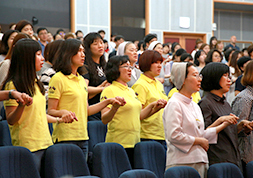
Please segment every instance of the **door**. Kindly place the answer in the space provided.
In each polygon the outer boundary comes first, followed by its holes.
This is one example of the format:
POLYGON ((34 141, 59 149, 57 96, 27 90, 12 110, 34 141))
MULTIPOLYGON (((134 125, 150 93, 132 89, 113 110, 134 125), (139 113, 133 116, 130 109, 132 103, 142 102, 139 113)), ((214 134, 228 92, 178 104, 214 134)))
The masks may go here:
POLYGON ((183 48, 189 53, 190 53, 195 49, 196 41, 197 39, 201 39, 204 43, 206 40, 206 34, 202 34, 182 33, 177 33, 171 32, 173 33, 168 32, 164 32, 164 43, 171 42, 171 43, 176 42, 178 42, 182 47, 183 48))

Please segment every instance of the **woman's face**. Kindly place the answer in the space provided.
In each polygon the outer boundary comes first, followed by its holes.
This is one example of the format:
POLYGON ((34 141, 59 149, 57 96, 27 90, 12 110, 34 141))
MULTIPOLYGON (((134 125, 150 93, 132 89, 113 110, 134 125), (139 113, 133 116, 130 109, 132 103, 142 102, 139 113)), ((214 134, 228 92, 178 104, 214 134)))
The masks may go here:
POLYGON ((36 71, 40 71, 43 65, 44 61, 44 57, 42 55, 42 51, 40 50, 36 52, 35 55, 35 63, 36 71))
POLYGON ((92 57, 101 57, 104 53, 104 44, 102 39, 101 38, 97 38, 97 40, 96 38, 90 46, 90 48, 92 55, 92 57))
POLYGON ((24 26, 21 31, 22 32, 26 34, 27 34, 32 37, 34 32, 33 33, 33 29, 32 26, 28 24, 29 25, 24 26))
POLYGON ((212 40, 212 44, 214 47, 217 43, 217 40, 215 39, 212 40))
POLYGON ((201 54, 198 59, 199 61, 199 63, 205 63, 205 60, 207 56, 205 52, 203 51, 202 50, 201 54))
POLYGON ((209 54, 207 53, 211 50, 210 49, 209 45, 206 45, 203 49, 204 52, 205 50, 206 54, 209 54))
POLYGON ((71 61, 72 65, 72 66, 79 67, 83 66, 85 59, 84 48, 81 44, 79 48, 79 49, 76 55, 73 56, 71 61))
POLYGON ((13 40, 18 33, 17 32, 13 32, 9 37, 9 38, 7 42, 9 48, 12 46, 13 40))
POLYGON ((176 45, 174 49, 174 53, 175 52, 182 47, 180 45, 176 45))
POLYGON ((163 47, 162 44, 158 43, 154 49, 154 50, 158 52, 162 55, 163 51, 163 47))
POLYGON ((217 45, 218 50, 221 50, 219 51, 223 50, 224 46, 223 42, 221 42, 218 44, 217 45))
POLYGON ((118 79, 116 80, 118 81, 122 81, 120 82, 126 83, 130 81, 131 79, 132 65, 131 67, 130 62, 127 62, 125 63, 120 66, 119 67, 120 75, 118 79))
POLYGON ((168 54, 170 49, 166 44, 163 48, 163 52, 164 54, 168 54))
POLYGON ((189 90, 190 93, 194 93, 200 90, 202 78, 199 74, 198 70, 193 66, 189 66, 191 67, 188 67, 188 73, 183 85, 183 87, 184 87, 188 90, 189 90))
POLYGON ((132 65, 136 63, 138 59, 138 56, 136 46, 132 43, 127 45, 126 46, 125 52, 124 54, 128 56, 131 64, 132 65))
POLYGON ((212 62, 221 62, 222 59, 220 54, 216 51, 214 51, 212 57, 212 62))
POLYGON ((162 65, 161 66, 161 61, 157 61, 156 63, 152 63, 150 68, 150 72, 153 77, 155 77, 159 75, 160 74, 162 65))
POLYGON ((228 92, 230 88, 231 84, 231 78, 229 74, 229 73, 225 73, 227 74, 223 74, 223 75, 220 79, 219 83, 221 87, 221 89, 219 90, 221 90, 223 94, 228 92))

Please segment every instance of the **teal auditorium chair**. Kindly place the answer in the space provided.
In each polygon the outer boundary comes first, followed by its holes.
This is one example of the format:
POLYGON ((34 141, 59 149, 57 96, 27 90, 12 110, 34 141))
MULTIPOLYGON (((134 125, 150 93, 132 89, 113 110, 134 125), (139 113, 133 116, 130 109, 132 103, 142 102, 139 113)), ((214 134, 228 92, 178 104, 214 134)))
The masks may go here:
POLYGON ((235 164, 231 163, 215 163, 217 164, 213 164, 209 167, 207 175, 208 178, 243 178, 242 172, 240 170, 235 164))
POLYGON ((125 171, 130 170, 132 169, 126 152, 125 150, 120 144, 116 143, 99 143, 95 145, 93 152, 93 174, 102 178, 117 178, 125 171))
POLYGON ((3 146, 1 147, 0 148, 0 178, 39 178, 40 176, 35 164, 34 161, 32 153, 26 148, 22 147, 14 146, 3 146))
POLYGON ((0 121, 0 146, 12 146, 11 138, 8 124, 6 120, 2 120, 4 121, 0 121))
POLYGON ((121 174, 119 178, 157 178, 157 177, 152 171, 144 169, 136 169, 132 170, 126 171, 121 174))
POLYGON ((45 153, 44 168, 44 174, 45 178, 56 178, 67 175, 78 176, 90 176, 90 174, 86 161, 85 157, 81 149, 77 146, 73 144, 56 144, 51 146, 47 149, 45 153))
POLYGON ((198 172, 193 168, 188 166, 175 166, 177 167, 172 167, 166 170, 164 176, 164 178, 200 178, 200 176, 198 172))
POLYGON ((143 141, 145 142, 140 142, 135 145, 134 150, 134 168, 137 169, 147 169, 155 173, 158 178, 163 178, 165 170, 166 158, 166 152, 163 146, 159 143, 155 141, 143 141))

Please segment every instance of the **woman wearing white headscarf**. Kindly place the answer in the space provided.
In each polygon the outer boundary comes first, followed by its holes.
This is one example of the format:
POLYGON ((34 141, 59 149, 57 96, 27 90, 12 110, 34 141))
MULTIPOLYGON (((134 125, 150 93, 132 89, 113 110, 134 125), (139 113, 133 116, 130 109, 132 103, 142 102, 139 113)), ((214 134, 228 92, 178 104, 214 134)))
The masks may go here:
POLYGON ((132 86, 139 78, 142 72, 137 68, 136 63, 138 59, 138 56, 136 46, 131 42, 124 42, 120 44, 117 51, 117 55, 120 56, 127 55, 129 57, 130 65, 134 67, 131 74, 131 80, 128 82, 127 83, 128 87, 132 87, 132 86))
POLYGON ((200 107, 196 103, 192 101, 192 93, 199 91, 202 79, 202 77, 192 63, 180 62, 182 63, 174 63, 171 72, 171 80, 179 91, 179 93, 174 93, 174 94, 169 101, 164 110, 163 118, 165 133, 165 137, 168 149, 167 150, 167 154, 166 169, 177 166, 189 166, 196 169, 202 178, 206 177, 208 166, 208 160, 207 151, 209 147, 209 144, 217 144, 217 134, 226 127, 231 124, 236 124, 238 118, 233 115, 220 117, 217 122, 214 123, 205 130, 204 121, 200 107))

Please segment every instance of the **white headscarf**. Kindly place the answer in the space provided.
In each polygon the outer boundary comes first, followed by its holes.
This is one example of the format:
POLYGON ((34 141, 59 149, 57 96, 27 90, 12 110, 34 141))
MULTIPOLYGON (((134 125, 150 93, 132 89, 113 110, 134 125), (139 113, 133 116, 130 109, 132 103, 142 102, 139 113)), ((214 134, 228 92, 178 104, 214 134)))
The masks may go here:
POLYGON ((124 41, 126 42, 121 43, 118 47, 116 55, 119 56, 123 56, 124 54, 126 44, 130 42, 124 41))
POLYGON ((148 50, 154 50, 154 49, 157 44, 161 44, 161 43, 157 41, 154 41, 149 45, 148 50))
POLYGON ((187 63, 185 62, 174 62, 172 66, 171 76, 170 78, 173 84, 176 86, 177 90, 180 90, 182 87, 185 80, 186 70, 187 63))

